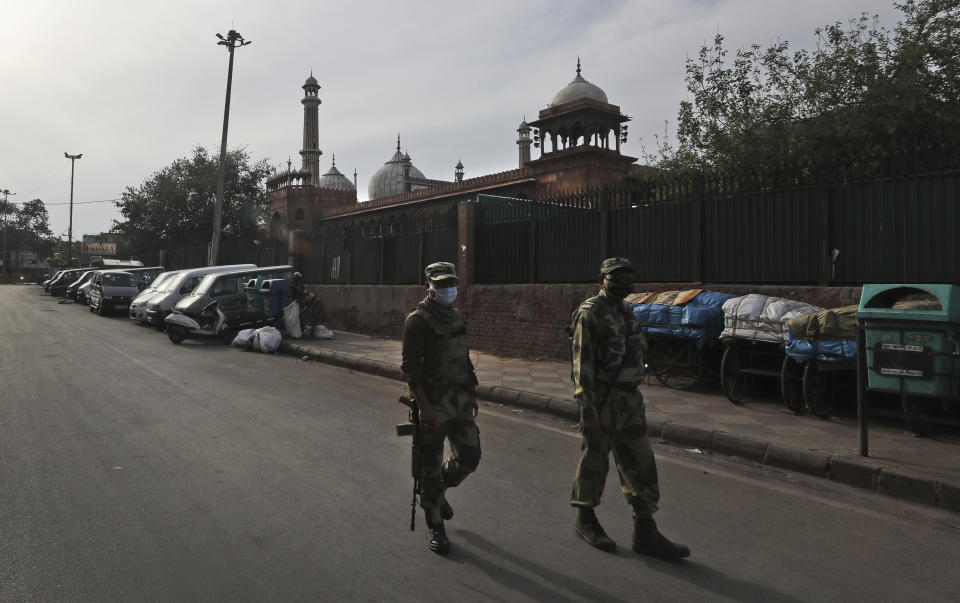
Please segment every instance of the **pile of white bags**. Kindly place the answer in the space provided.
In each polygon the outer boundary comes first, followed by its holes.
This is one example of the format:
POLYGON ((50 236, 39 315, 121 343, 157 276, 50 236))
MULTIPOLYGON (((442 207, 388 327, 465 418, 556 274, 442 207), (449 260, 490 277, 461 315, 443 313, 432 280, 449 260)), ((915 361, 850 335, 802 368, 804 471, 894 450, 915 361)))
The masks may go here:
POLYGON ((275 353, 279 347, 282 339, 281 332, 271 325, 257 329, 247 329, 240 331, 234 339, 231 345, 245 348, 251 348, 257 351, 265 353, 275 353))
POLYGON ((822 311, 822 308, 794 300, 757 294, 750 294, 745 296, 732 298, 723 303, 724 319, 724 329, 720 338, 732 338, 779 343, 783 343, 788 339, 784 323, 792 318, 822 311))

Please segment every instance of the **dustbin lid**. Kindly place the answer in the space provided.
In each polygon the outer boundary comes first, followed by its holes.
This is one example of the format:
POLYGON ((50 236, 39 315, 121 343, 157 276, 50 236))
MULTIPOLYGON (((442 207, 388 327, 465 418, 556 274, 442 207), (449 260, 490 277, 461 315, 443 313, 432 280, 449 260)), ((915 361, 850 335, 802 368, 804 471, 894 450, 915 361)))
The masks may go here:
POLYGON ((960 286, 943 284, 865 284, 862 289, 860 307, 856 315, 858 319, 881 318, 904 320, 916 320, 960 323, 960 286), (913 304, 903 302, 904 298, 919 296, 935 299, 937 303, 923 303, 923 301, 913 304))

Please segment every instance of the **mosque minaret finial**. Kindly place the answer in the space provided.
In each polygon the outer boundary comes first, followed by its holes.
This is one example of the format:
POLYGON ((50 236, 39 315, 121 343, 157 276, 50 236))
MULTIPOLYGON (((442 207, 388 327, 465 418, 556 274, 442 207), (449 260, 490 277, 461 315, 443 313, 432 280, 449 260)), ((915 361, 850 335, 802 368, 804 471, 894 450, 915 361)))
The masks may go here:
POLYGON ((578 55, 577 66, 577 71, 576 69, 577 76, 580 76, 581 74, 581 63, 580 58, 578 55))
POLYGON ((397 143, 397 151, 399 152, 401 148, 400 139, 400 135, 398 132, 397 143))

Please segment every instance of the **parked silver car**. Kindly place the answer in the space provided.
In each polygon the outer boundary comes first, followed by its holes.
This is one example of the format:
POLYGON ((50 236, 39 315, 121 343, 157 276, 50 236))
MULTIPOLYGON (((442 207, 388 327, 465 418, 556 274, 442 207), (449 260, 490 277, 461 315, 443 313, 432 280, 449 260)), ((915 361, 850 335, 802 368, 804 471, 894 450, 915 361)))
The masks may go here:
POLYGON ((97 273, 91 281, 88 293, 90 311, 103 315, 113 311, 127 311, 132 300, 139 292, 136 284, 134 275, 128 272, 111 270, 97 273))

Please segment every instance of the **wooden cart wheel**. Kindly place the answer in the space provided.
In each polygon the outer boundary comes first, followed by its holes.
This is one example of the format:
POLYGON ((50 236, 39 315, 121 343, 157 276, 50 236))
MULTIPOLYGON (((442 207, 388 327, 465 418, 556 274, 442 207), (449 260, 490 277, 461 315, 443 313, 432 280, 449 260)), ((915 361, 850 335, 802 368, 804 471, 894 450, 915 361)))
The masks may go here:
POLYGON ((685 390, 697 385, 702 378, 704 369, 702 355, 693 341, 673 341, 665 340, 658 340, 652 344, 649 352, 648 361, 651 370, 659 381, 665 386, 676 389, 685 390))
POLYGON ((803 412, 805 408, 803 385, 804 366, 796 361, 788 355, 785 355, 781 368, 781 391, 782 397, 787 407, 791 410, 797 413, 803 412))
POLYGON ((734 346, 729 346, 725 351, 721 363, 721 386, 730 401, 734 403, 739 404, 745 392, 746 386, 746 376, 741 372, 742 364, 742 353, 734 346))
POLYGON ((830 415, 835 406, 835 401, 829 375, 825 375, 818 369, 817 362, 813 359, 807 363, 803 375, 803 397, 808 410, 817 417, 824 418, 830 415))

